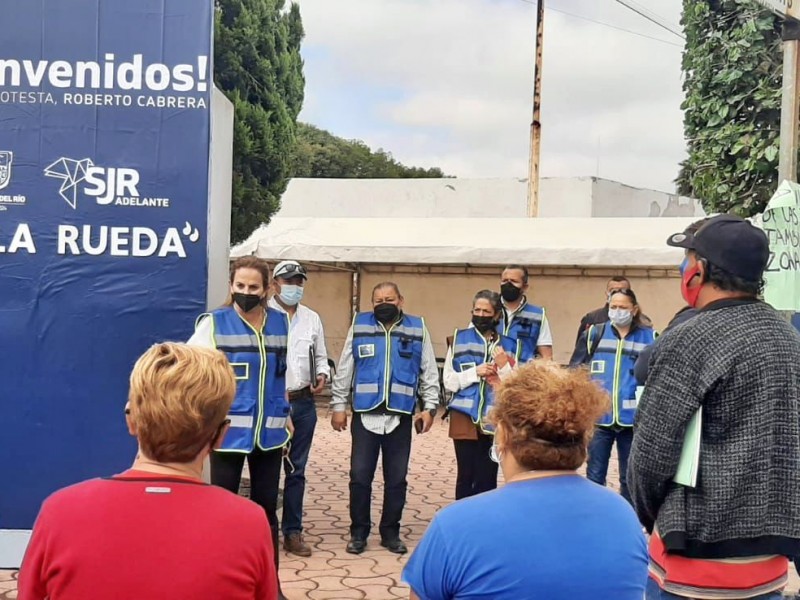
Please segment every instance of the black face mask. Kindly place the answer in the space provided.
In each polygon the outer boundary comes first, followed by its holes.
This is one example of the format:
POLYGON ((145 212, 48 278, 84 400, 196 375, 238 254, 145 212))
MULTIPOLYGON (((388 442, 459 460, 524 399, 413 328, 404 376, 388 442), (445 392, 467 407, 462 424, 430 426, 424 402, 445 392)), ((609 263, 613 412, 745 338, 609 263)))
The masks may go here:
POLYGON ((494 317, 473 315, 472 318, 472 324, 474 325, 475 329, 482 333, 490 331, 494 329, 496 325, 495 322, 494 317))
POLYGON ((519 299, 522 294, 522 290, 510 282, 506 282, 501 285, 501 295, 503 299, 507 302, 513 302, 519 299))
POLYGON ((395 322, 399 315, 399 309, 397 305, 388 303, 382 303, 375 306, 373 310, 375 316, 378 321, 385 323, 395 322))
POLYGON ((259 306, 262 300, 261 296, 254 294, 233 293, 232 298, 234 302, 243 312, 247 313, 259 306))

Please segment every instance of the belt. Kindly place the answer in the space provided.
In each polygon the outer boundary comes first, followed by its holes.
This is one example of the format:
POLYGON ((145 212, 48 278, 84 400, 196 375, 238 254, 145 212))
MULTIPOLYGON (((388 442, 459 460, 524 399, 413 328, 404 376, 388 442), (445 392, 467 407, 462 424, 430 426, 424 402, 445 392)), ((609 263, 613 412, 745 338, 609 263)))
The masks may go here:
POLYGON ((310 386, 306 386, 298 390, 288 391, 288 397, 289 401, 312 396, 310 386))

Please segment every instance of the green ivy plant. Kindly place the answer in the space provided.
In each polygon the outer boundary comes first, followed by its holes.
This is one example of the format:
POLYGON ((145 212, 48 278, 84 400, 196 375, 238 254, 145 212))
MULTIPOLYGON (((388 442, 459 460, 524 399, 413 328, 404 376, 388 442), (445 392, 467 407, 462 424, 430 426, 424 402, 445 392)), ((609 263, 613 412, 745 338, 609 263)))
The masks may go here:
POLYGON ((753 0, 684 0, 682 22, 686 38, 683 65, 685 99, 683 103, 685 134, 688 146, 688 158, 682 163, 677 185, 681 194, 701 199, 706 212, 730 212, 746 217, 762 212, 777 186, 782 72, 781 20, 753 0))

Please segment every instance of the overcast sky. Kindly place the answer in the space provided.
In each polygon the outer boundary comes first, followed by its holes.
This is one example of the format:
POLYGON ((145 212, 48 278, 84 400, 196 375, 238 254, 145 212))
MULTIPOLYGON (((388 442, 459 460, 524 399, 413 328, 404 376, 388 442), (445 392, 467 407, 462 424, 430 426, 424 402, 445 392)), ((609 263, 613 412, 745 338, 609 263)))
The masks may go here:
MULTIPOLYGON (((405 164, 441 168, 448 174, 463 177, 527 177, 535 42, 535 5, 524 0, 299 0, 306 33, 303 51, 307 84, 305 106, 300 118, 342 137, 361 139, 374 148, 383 147, 405 164)), ((681 110, 681 40, 620 5, 616 0, 546 0, 542 121, 543 127, 542 176, 596 175, 640 187, 673 191, 679 163, 685 155, 681 110), (635 35, 607 25, 642 34, 635 35)), ((635 0, 639 4, 678 27, 681 3, 677 0, 635 0)))

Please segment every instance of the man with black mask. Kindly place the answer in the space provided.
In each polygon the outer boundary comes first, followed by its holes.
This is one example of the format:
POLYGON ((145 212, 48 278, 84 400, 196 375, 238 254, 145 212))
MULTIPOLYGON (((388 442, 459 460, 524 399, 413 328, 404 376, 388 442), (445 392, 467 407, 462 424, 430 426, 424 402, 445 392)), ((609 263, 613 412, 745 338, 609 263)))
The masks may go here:
POLYGON ((509 265, 503 270, 500 287, 503 307, 503 313, 497 328, 498 333, 519 342, 519 356, 520 362, 528 362, 537 357, 552 361, 552 336, 544 308, 528 303, 526 293, 529 288, 527 267, 519 265, 509 265))
POLYGON ((332 426, 337 432, 347 429, 347 398, 352 388, 353 407, 350 492, 351 538, 346 548, 347 553, 360 554, 366 549, 371 523, 370 513, 372 486, 379 453, 383 454, 384 498, 380 525, 381 545, 397 555, 408 551, 399 536, 400 522, 406 498, 407 483, 406 479, 410 454, 412 420, 421 434, 429 431, 438 406, 439 378, 435 355, 429 334, 422 318, 402 313, 403 298, 397 285, 391 281, 377 284, 372 293, 373 310, 357 314, 345 341, 336 374, 332 383, 332 426), (413 418, 418 392, 425 409, 413 418))

